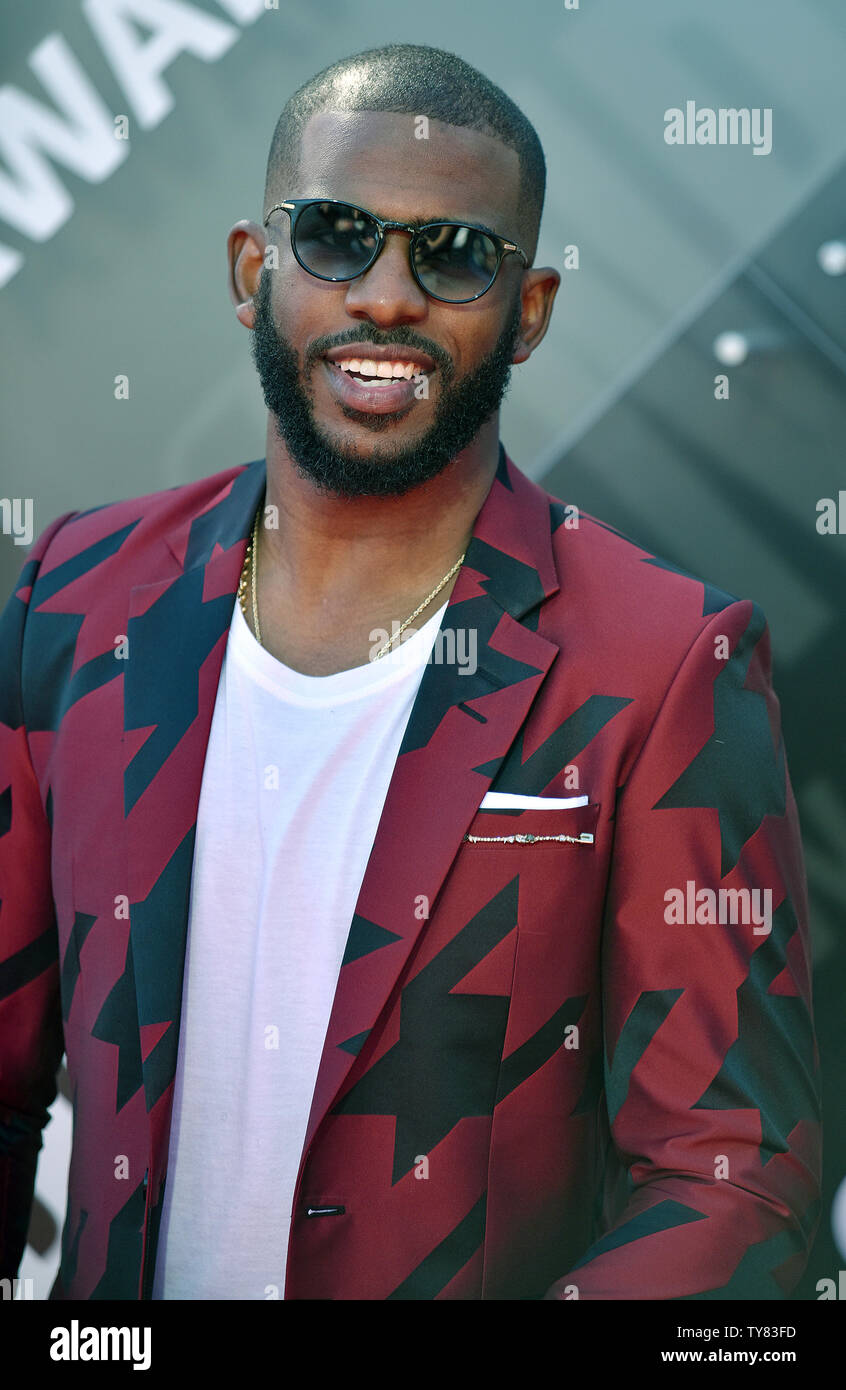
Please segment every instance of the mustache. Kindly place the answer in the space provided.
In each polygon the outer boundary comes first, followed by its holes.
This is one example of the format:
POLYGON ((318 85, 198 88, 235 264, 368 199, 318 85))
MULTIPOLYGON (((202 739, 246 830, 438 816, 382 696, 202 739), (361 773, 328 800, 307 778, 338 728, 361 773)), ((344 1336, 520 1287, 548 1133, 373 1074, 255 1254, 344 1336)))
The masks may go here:
POLYGON ((446 378, 453 373, 453 360, 438 344, 398 328, 387 334, 377 335, 363 324, 341 335, 327 335, 314 341, 306 352, 303 365, 306 371, 326 353, 335 348, 342 348, 348 344, 372 343, 376 347, 417 349, 431 357, 446 378))

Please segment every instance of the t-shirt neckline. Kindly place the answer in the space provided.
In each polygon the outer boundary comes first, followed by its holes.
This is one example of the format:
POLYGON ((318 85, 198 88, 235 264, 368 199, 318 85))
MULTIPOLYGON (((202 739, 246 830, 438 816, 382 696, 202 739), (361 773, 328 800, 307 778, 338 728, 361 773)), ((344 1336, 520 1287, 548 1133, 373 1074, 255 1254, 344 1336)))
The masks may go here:
MULTIPOLYGON (((449 599, 419 628, 398 643, 382 657, 352 668, 322 676, 315 676, 297 671, 280 661, 255 639, 236 598, 226 653, 253 681, 275 694, 294 703, 328 705, 365 696, 419 673, 428 660, 448 604, 449 599)), ((375 650, 387 640, 386 636, 373 644, 375 650)))

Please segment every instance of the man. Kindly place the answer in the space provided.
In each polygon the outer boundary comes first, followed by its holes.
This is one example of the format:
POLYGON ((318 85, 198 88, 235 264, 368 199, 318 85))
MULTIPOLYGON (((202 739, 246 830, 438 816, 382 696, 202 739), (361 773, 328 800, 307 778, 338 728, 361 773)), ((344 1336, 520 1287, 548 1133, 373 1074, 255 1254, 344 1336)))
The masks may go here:
POLYGON ((63 1048, 74 1100, 74 1147, 56 1298, 523 1299, 784 1298, 802 1273, 818 1215, 819 1113, 803 865, 761 610, 678 571, 529 481, 499 444, 499 407, 512 364, 526 361, 545 334, 560 276, 533 264, 546 177, 537 134, 505 94, 452 54, 404 44, 353 56, 319 74, 287 102, 271 146, 262 222, 239 222, 229 236, 230 293, 248 329, 269 411, 266 460, 146 497, 57 518, 38 538, 3 617, 2 766, 2 1274, 15 1272, 24 1243, 37 1153, 63 1048))

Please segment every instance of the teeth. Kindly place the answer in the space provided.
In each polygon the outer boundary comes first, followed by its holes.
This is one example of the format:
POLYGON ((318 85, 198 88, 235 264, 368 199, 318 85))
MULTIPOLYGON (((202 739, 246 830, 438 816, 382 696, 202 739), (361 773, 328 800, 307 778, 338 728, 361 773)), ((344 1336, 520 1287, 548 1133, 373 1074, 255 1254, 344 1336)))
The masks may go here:
POLYGON ((336 363, 343 371, 356 373, 360 375, 378 379, 391 380, 400 378, 411 379, 419 369, 417 364, 397 360, 392 362, 385 360, 376 361, 372 359, 343 359, 336 363))

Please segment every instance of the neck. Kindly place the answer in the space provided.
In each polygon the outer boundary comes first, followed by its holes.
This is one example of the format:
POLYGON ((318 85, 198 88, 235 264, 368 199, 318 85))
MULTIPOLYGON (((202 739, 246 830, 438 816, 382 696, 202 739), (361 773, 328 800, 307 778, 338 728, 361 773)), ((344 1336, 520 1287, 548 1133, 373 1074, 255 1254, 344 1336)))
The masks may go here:
MULTIPOLYGON (((493 481, 499 456, 498 413, 494 414, 469 445, 438 476, 398 497, 341 498, 320 492, 298 472, 276 430, 273 417, 268 417, 266 505, 275 506, 279 527, 260 527, 261 583, 268 593, 283 592, 305 621, 310 616, 332 626, 332 614, 340 626, 352 614, 406 605, 410 613, 467 549, 476 518, 493 481)), ((448 590, 442 590, 432 605, 443 603, 448 590)))

